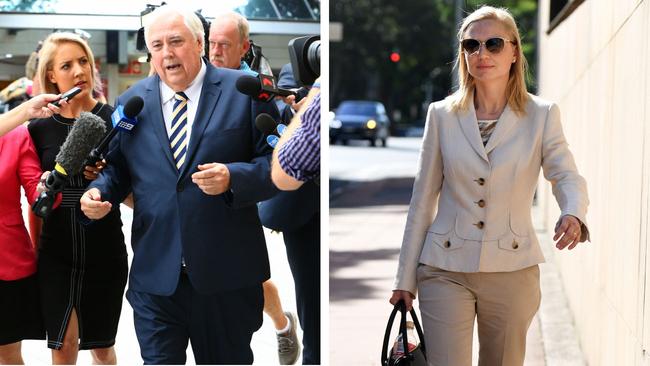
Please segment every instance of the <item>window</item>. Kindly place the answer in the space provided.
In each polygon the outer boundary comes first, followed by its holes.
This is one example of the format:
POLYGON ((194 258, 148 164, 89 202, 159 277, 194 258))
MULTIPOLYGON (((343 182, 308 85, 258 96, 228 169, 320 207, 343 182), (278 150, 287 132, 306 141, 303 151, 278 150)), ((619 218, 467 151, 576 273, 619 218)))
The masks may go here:
POLYGON ((549 23, 549 27, 546 34, 550 34, 553 30, 556 27, 574 11, 578 6, 584 2, 584 0, 551 0, 550 2, 549 23))

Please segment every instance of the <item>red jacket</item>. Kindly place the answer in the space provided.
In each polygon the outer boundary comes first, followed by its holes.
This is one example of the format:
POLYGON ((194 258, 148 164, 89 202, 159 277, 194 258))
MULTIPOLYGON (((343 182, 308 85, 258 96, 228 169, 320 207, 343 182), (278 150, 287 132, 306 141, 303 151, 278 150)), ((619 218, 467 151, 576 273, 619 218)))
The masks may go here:
POLYGON ((20 126, 0 138, 0 280, 6 281, 22 279, 36 272, 36 261, 35 252, 24 222, 21 205, 21 186, 23 187, 28 200, 31 205, 38 196, 36 188, 42 173, 39 160, 34 146, 26 127, 20 126))

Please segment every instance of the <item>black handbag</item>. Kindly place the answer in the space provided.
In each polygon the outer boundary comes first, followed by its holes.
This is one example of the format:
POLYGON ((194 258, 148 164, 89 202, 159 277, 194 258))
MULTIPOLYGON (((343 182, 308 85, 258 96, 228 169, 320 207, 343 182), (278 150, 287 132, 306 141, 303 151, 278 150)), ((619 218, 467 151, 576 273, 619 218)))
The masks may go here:
POLYGON ((427 366, 426 351, 423 332, 414 309, 410 310, 411 317, 415 326, 420 342, 415 349, 409 350, 408 345, 406 322, 406 309, 404 301, 400 300, 394 307, 390 315, 386 329, 382 348, 381 361, 381 366, 427 366), (394 357, 392 347, 390 347, 390 335, 395 316, 399 310, 401 314, 399 332, 402 337, 404 354, 394 357), (388 354, 389 347, 391 348, 388 354))

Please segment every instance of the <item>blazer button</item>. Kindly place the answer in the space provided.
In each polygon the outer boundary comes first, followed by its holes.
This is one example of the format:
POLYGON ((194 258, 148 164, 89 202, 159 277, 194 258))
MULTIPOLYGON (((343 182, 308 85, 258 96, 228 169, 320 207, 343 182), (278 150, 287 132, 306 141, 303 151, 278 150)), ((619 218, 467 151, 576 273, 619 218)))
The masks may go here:
POLYGON ((479 222, 473 224, 476 226, 478 227, 476 228, 483 229, 484 226, 484 222, 483 221, 479 221, 479 222))
POLYGON ((483 186, 485 183, 485 179, 483 178, 477 178, 479 179, 475 179, 474 181, 481 186, 483 186))
POLYGON ((475 202, 480 208, 484 208, 485 206, 486 205, 484 200, 482 199, 480 200, 476 202, 475 202))
POLYGON ((183 192, 183 187, 180 185, 176 187, 176 191, 179 192, 183 192))
POLYGON ((515 240, 513 240, 512 244, 512 248, 514 249, 518 249, 519 246, 517 241, 515 240))
POLYGON ((449 248, 451 245, 450 241, 448 239, 446 242, 445 240, 444 246, 447 248, 449 248))

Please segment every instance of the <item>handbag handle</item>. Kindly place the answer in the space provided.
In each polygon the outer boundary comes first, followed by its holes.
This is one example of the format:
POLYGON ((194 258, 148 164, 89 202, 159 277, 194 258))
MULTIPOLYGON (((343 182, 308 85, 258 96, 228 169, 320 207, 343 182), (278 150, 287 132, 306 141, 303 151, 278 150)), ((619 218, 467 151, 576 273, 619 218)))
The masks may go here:
MULTIPOLYGON (((403 346, 407 357, 412 357, 408 348, 408 343, 406 327, 406 308, 403 300, 399 300, 395 305, 389 317, 385 333, 382 347, 381 362, 382 366, 388 366, 388 357, 387 353, 390 340, 390 334, 394 319, 399 310, 401 314, 400 327, 399 331, 402 335, 403 346)), ((426 359, 426 349, 423 332, 416 314, 415 310, 411 308, 410 313, 420 340, 420 344, 426 359)))

